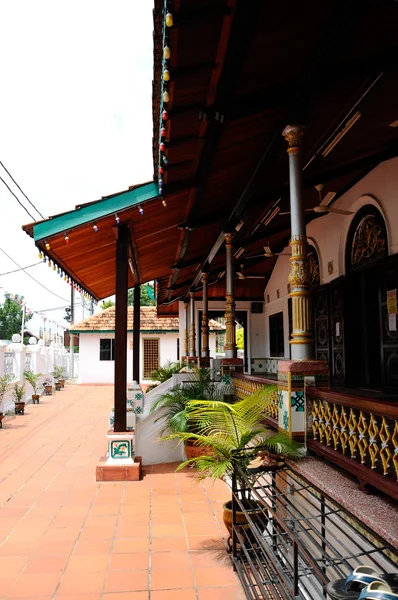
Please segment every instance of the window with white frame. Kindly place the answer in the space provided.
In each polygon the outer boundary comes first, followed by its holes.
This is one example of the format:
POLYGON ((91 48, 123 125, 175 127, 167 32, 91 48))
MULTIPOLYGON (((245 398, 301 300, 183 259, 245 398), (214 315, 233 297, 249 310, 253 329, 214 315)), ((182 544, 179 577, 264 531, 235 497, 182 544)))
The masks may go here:
POLYGON ((104 339, 100 339, 100 361, 113 361, 114 359, 114 352, 115 340, 106 338, 104 339))

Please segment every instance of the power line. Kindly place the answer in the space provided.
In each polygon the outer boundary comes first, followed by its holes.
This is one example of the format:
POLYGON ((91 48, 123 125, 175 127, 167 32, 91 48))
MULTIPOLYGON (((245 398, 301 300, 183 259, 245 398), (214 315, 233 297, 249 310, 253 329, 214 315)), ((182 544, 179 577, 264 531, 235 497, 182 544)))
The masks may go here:
POLYGON ((30 200, 26 194, 24 192, 19 185, 15 180, 2 162, 0 160, 0 164, 9 176, 14 183, 30 204, 39 215, 44 221, 45 218, 32 202, 30 200))
POLYGON ((23 270, 30 268, 39 264, 42 264, 42 261, 39 261, 39 262, 29 265, 25 267, 20 267, 22 268, 17 269, 4 273, 0 273, 0 276, 2 276, 10 274, 23 270))
POLYGON ((55 293, 33 277, 12 258, 1 248, 0 247, 0 251, 4 254, 17 266, 28 276, 39 285, 45 289, 47 291, 57 297, 61 299, 65 302, 68 302, 68 300, 62 297, 55 293))
POLYGON ((35 219, 24 205, 19 199, 14 192, 13 192, 4 179, 0 176, 0 179, 8 189, 10 192, 15 198, 20 205, 27 213, 33 221, 37 221, 37 219, 35 219))

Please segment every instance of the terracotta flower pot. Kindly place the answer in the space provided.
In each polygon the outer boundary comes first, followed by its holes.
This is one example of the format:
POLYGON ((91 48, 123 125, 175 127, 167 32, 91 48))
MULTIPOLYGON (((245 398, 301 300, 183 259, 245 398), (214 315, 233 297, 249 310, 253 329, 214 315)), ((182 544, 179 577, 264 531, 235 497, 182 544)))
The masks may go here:
POLYGON ((62 386, 60 387, 63 388, 65 387, 65 381, 64 379, 60 379, 58 383, 62 386))
POLYGON ((44 388, 45 394, 47 395, 51 395, 52 393, 52 385, 46 385, 44 388))
POLYGON ((2 421, 4 417, 4 414, 2 413, 0 413, 0 428, 2 428, 2 421))
POLYGON ((56 382, 55 385, 56 392, 57 391, 61 391, 61 384, 60 382, 56 382))
POLYGON ((35 404, 40 402, 40 395, 36 394, 32 394, 32 403, 35 404))
POLYGON ((22 414, 23 416, 25 407, 25 402, 15 402, 15 414, 22 414))
POLYGON ((213 451, 211 448, 202 447, 196 444, 194 439, 185 442, 185 451, 187 459, 195 458, 199 456, 206 455, 211 455, 213 451))
MULTIPOLYGON (((261 511, 261 506, 254 500, 245 500, 245 508, 250 514, 251 521, 257 522, 260 530, 266 525, 264 512, 261 511)), ((232 508, 232 500, 230 500, 223 504, 223 521, 229 534, 229 538, 228 542, 231 547, 232 540, 233 519, 232 508)), ((240 510, 236 510, 236 525, 240 525, 244 527, 249 526, 244 512, 240 510)))

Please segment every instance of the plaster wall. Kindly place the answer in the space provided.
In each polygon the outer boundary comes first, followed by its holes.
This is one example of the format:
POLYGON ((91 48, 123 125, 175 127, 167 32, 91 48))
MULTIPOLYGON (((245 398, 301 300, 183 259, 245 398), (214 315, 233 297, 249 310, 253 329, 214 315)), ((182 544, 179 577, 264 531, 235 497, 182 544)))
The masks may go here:
MULTIPOLYGON (((389 255, 398 253, 398 216, 396 192, 398 188, 398 158, 394 158, 379 165, 355 185, 332 205, 336 208, 340 208, 352 211, 353 215, 328 214, 312 221, 307 227, 307 236, 310 242, 317 250, 319 259, 321 284, 325 284, 345 274, 345 256, 346 240, 351 222, 358 210, 364 205, 371 204, 378 208, 384 218, 387 228, 389 255)), ((273 272, 264 293, 265 305, 266 356, 270 356, 269 348, 268 317, 276 312, 283 311, 284 317, 285 349, 285 358, 289 357, 288 322, 288 298, 287 287, 290 265, 288 256, 279 256, 273 272), (279 300, 277 297, 279 289, 279 300)), ((290 253, 290 249, 288 245, 283 252, 290 253)))

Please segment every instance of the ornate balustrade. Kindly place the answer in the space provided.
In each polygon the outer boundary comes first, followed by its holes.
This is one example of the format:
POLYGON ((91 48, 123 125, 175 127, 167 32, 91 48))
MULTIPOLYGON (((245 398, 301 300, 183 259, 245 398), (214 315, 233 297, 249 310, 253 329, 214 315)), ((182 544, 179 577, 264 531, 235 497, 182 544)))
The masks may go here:
MULTIPOLYGON (((264 377, 247 375, 239 373, 235 373, 230 379, 234 389, 234 396, 236 400, 241 400, 265 387, 267 385, 276 385, 277 383, 276 379, 273 379, 264 377)), ((278 398, 277 389, 272 394, 272 404, 267 408, 268 418, 267 420, 270 425, 277 427, 278 415, 278 398)))
POLYGON ((308 446, 314 451, 338 464, 358 477, 361 487, 372 485, 398 500, 398 402, 384 400, 371 400, 366 398, 312 388, 307 388, 307 409, 311 414, 311 429, 308 433, 313 437, 308 440, 308 446))

